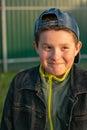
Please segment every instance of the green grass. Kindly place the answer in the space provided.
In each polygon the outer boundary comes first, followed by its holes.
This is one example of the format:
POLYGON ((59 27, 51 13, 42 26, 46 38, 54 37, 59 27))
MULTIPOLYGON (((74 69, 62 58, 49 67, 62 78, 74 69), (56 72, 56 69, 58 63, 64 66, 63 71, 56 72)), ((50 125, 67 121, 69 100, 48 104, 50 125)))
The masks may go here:
POLYGON ((5 98, 6 97, 9 86, 12 79, 16 73, 17 72, 12 72, 8 73, 0 73, 0 119, 1 121, 2 112, 4 104, 5 98))

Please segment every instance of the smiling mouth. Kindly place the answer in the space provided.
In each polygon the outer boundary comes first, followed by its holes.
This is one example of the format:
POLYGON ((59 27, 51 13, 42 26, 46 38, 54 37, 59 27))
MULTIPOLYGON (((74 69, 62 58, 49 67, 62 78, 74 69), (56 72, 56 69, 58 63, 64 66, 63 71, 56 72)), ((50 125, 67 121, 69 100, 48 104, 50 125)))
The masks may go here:
POLYGON ((56 65, 61 65, 65 63, 56 63, 52 62, 47 64, 56 65))

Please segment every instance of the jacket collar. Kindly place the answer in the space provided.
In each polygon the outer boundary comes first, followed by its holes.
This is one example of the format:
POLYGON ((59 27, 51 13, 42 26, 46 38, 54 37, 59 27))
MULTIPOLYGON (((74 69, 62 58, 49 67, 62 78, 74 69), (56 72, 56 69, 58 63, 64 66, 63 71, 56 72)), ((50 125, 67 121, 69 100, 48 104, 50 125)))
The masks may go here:
MULTIPOLYGON (((71 92, 73 95, 74 96, 75 96, 82 93, 87 93, 87 71, 79 69, 76 65, 73 65, 72 69, 71 70, 71 81, 70 79, 71 84, 70 86, 71 92)), ((41 80, 39 70, 39 66, 36 67, 25 71, 24 70, 25 76, 24 81, 21 81, 21 88, 18 89, 28 89, 36 91, 41 91, 41 80)))
POLYGON ((36 91, 40 89, 41 86, 41 79, 40 79, 40 74, 39 74, 39 66, 31 69, 29 69, 22 72, 22 74, 21 74, 23 78, 22 79, 24 79, 20 82, 20 86, 18 87, 21 90, 21 89, 29 89, 29 90, 33 90, 36 91), (21 87, 20 87, 21 86, 21 87))
POLYGON ((85 70, 83 70, 75 65, 74 64, 71 70, 71 84, 70 88, 73 95, 74 96, 76 97, 78 94, 87 93, 87 71, 85 70))

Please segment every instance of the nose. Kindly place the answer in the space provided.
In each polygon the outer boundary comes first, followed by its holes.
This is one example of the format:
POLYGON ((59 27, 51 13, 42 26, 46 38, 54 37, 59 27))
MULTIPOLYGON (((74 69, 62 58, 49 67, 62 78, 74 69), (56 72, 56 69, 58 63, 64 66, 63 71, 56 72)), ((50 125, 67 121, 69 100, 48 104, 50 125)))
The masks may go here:
POLYGON ((56 61, 60 59, 61 57, 61 51, 59 49, 55 49, 52 54, 52 60, 56 61))

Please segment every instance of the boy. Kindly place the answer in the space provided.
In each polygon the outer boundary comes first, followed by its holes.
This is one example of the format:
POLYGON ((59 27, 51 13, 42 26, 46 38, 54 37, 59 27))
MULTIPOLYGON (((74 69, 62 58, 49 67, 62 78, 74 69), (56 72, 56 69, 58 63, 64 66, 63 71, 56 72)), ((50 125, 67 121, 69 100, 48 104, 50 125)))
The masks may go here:
POLYGON ((87 130, 87 71, 82 70, 76 67, 75 63, 78 63, 79 59, 79 52, 81 48, 82 44, 79 38, 79 29, 74 19, 71 15, 60 10, 55 8, 53 8, 43 11, 36 21, 35 26, 34 34, 35 38, 34 46, 40 58, 40 65, 36 67, 24 71, 19 73, 13 80, 6 99, 3 114, 1 125, 1 130, 87 130))

